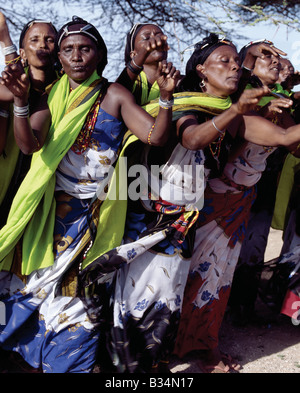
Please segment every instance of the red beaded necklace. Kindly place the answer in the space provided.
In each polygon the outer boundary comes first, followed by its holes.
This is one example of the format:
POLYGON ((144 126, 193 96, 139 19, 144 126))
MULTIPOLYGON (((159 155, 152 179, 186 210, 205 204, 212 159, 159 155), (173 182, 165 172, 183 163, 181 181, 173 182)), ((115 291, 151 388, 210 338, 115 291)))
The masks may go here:
POLYGON ((83 153, 88 147, 90 143, 91 135, 95 125, 97 118, 100 106, 101 100, 101 93, 91 108, 89 112, 85 123, 77 137, 76 140, 71 148, 75 153, 79 155, 83 153))

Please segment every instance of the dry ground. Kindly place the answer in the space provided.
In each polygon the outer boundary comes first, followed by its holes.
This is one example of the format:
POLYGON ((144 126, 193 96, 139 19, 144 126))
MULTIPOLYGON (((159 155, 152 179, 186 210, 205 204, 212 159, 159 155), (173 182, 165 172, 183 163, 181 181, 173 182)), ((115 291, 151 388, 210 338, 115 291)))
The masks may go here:
MULTIPOLYGON (((300 373, 300 326, 294 326, 288 317, 275 315, 263 304, 258 301, 257 308, 258 314, 268 319, 268 323, 260 325, 251 324, 244 327, 235 327, 229 321, 225 320, 222 329, 220 339, 220 346, 222 350, 238 360, 242 367, 239 373, 300 373)), ((174 373, 197 373, 201 372, 198 368, 195 361, 197 359, 196 355, 191 355, 181 360, 173 358, 171 362, 171 371, 174 373)), ((281 237, 282 235, 281 231, 271 230, 265 257, 266 261, 276 257, 279 255, 282 243, 281 237)))

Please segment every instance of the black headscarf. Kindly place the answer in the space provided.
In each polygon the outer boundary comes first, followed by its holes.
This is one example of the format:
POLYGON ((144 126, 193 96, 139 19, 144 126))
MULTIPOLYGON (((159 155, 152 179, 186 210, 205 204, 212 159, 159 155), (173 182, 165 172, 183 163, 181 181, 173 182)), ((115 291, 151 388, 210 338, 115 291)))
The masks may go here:
POLYGON ((130 54, 134 49, 134 45, 135 39, 140 29, 146 25, 154 25, 160 27, 154 23, 150 22, 146 22, 148 23, 136 23, 127 34, 126 38, 125 53, 124 52, 125 64, 127 64, 131 59, 130 54))
POLYGON ((69 34, 76 31, 76 34, 82 34, 87 36, 95 42, 98 50, 102 52, 102 59, 98 66, 97 71, 100 76, 104 69, 107 64, 107 48, 105 43, 102 37, 96 28, 91 24, 79 17, 73 16, 71 21, 63 25, 61 29, 59 30, 57 35, 55 44, 57 53, 61 49, 59 48, 62 41, 69 34))
POLYGON ((25 25, 24 26, 21 32, 19 40, 19 48, 23 48, 25 34, 33 24, 38 23, 42 23, 49 24, 52 28, 56 35, 57 33, 57 31, 51 21, 47 21, 38 19, 34 19, 30 21, 25 25))
POLYGON ((224 39, 219 39, 218 35, 211 33, 201 41, 195 44, 193 53, 190 58, 187 62, 186 67, 186 71, 185 76, 182 80, 180 84, 179 90, 184 91, 198 91, 202 89, 198 85, 201 81, 196 71, 196 66, 199 64, 203 64, 212 52, 221 46, 228 45, 235 47, 231 41, 224 39))

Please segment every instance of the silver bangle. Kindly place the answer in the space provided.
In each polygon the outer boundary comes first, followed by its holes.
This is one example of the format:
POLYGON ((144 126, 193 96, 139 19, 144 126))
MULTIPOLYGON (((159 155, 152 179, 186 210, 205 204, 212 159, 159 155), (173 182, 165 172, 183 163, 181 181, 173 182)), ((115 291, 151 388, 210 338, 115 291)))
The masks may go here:
POLYGON ((14 116, 16 117, 23 118, 27 118, 29 115, 29 104, 25 105, 27 106, 22 107, 16 106, 14 103, 14 116))
POLYGON ((134 66, 141 70, 143 70, 143 66, 140 66, 135 63, 134 58, 131 59, 134 66))
POLYGON ((174 98, 173 98, 170 100, 163 100, 160 96, 159 98, 159 106, 164 109, 168 109, 173 107, 172 106, 174 105, 174 98))
POLYGON ((14 53, 17 52, 17 48, 15 44, 12 45, 7 47, 2 48, 2 52, 4 56, 6 56, 14 53))
POLYGON ((212 120, 212 124, 217 131, 222 135, 224 134, 226 130, 221 130, 216 126, 215 121, 215 117, 213 117, 212 120))
POLYGON ((7 118, 9 117, 9 111, 1 109, 0 110, 0 117, 7 118))
POLYGON ((243 68, 248 71, 251 72, 254 70, 247 67, 243 65, 245 64, 242 64, 241 68, 243 68))

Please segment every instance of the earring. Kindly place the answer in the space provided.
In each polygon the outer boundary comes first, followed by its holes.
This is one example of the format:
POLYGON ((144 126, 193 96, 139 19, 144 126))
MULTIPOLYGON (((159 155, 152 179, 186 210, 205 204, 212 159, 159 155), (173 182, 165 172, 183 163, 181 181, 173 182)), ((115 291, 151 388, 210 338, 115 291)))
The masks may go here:
POLYGON ((200 83, 199 81, 199 86, 202 90, 205 86, 205 83, 203 79, 200 83))
POLYGON ((21 61, 24 68, 27 67, 28 67, 28 60, 26 59, 22 59, 21 61))

